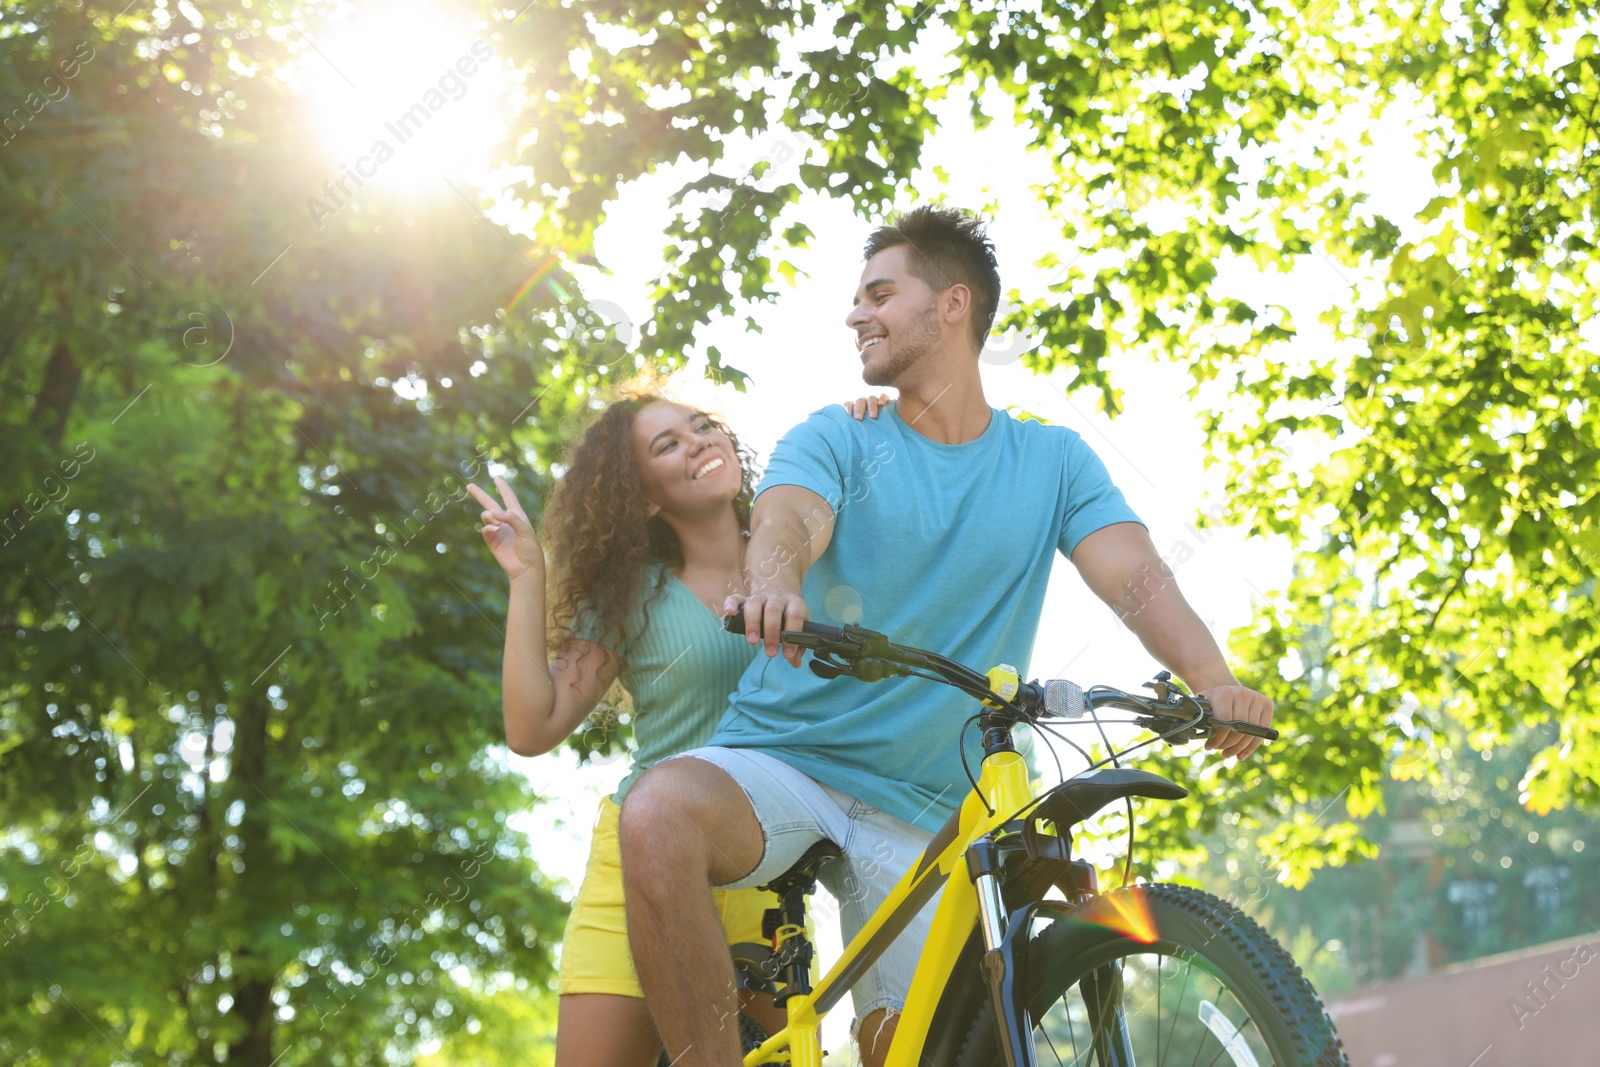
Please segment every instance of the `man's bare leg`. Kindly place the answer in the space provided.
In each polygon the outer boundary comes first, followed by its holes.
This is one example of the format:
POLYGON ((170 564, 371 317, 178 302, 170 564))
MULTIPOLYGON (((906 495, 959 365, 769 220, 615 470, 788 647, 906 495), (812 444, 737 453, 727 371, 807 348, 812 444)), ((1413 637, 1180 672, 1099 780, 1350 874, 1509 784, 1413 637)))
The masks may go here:
POLYGON ((858 1029, 857 1037, 860 1049, 862 1067, 883 1067, 898 1023, 899 1013, 885 1008, 869 1013, 858 1029))
POLYGON ((742 789, 727 773, 707 761, 687 758, 672 760, 650 770, 627 794, 619 825, 629 939, 640 984, 670 1059, 679 1067, 736 1067, 741 1062, 733 967, 710 887, 738 880, 757 867, 764 850, 762 830, 742 789))

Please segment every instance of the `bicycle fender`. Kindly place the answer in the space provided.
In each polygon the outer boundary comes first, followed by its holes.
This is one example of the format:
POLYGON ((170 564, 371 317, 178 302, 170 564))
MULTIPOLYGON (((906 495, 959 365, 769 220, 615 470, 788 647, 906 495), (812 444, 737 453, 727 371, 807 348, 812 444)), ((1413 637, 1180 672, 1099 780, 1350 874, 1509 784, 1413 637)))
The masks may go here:
POLYGON ((1177 801, 1188 796, 1188 790, 1157 774, 1130 768, 1102 768, 1081 774, 1053 790, 1049 798, 1035 809, 1035 816, 1053 821, 1059 830, 1065 830, 1092 817, 1107 805, 1131 795, 1177 801))

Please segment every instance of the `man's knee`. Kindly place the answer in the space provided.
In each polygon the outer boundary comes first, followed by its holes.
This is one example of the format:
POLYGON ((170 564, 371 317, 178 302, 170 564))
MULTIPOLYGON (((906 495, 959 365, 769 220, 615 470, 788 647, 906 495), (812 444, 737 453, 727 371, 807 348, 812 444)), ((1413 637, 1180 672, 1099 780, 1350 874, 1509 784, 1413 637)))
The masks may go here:
POLYGON ((667 859, 676 870, 690 870, 722 883, 740 878, 759 861, 761 836, 755 816, 737 783, 721 768, 707 761, 689 758, 667 761, 647 771, 626 795, 619 820, 619 838, 625 874, 652 868, 667 859), (754 856, 749 855, 752 832, 755 842, 754 856))
POLYGON ((650 768, 624 798, 618 824, 619 841, 625 862, 631 858, 636 863, 662 851, 682 856, 689 822, 684 813, 687 794, 692 794, 693 782, 680 772, 675 761, 650 768))

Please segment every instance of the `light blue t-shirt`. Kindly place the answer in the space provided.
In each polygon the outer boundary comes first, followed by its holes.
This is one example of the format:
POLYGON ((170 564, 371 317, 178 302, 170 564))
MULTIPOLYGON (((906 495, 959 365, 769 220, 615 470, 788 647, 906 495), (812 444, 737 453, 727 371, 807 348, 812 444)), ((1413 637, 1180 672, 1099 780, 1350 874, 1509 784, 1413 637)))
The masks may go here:
MULTIPOLYGON (((829 547, 807 572, 802 591, 813 620, 837 625, 852 622, 884 633, 895 642, 937 651, 981 671, 1003 662, 1027 672, 1055 551, 1069 556, 1082 538, 1114 522, 1139 522, 1093 451, 1071 429, 1015 420, 997 409, 982 436, 956 446, 931 441, 900 419, 896 404, 877 419, 856 420, 839 405, 817 411, 778 442, 758 491, 781 485, 801 485, 831 504, 836 522, 829 547)), ((943 824, 969 790, 957 743, 963 721, 978 710, 977 702, 944 685, 913 677, 867 684, 849 677, 826 681, 761 652, 744 673, 710 745, 760 749, 841 792, 930 831, 943 824)), ((974 774, 982 755, 975 729, 967 734, 968 754, 974 774)))

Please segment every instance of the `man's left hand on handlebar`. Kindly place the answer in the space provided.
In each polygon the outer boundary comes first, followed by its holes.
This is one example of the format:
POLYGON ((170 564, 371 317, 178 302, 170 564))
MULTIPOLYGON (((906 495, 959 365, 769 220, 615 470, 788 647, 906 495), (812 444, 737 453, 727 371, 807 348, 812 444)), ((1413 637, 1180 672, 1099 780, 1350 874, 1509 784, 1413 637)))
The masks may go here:
MULTIPOLYGON (((1259 726, 1271 726, 1274 709, 1273 701, 1261 694, 1243 686, 1235 684, 1214 686, 1198 693, 1209 701, 1215 719, 1249 722, 1259 726)), ((1262 743, 1262 739, 1242 734, 1219 726, 1205 746, 1208 750, 1219 751, 1223 756, 1243 759, 1253 753, 1262 743)))
MULTIPOLYGON (((764 642, 767 657, 778 655, 781 632, 785 630, 796 631, 809 619, 809 609, 799 593, 774 588, 752 593, 748 597, 735 594, 728 597, 724 605, 724 615, 740 611, 744 614, 747 643, 764 642)), ((800 665, 803 650, 799 646, 784 644, 782 648, 784 657, 794 668, 800 665)))

